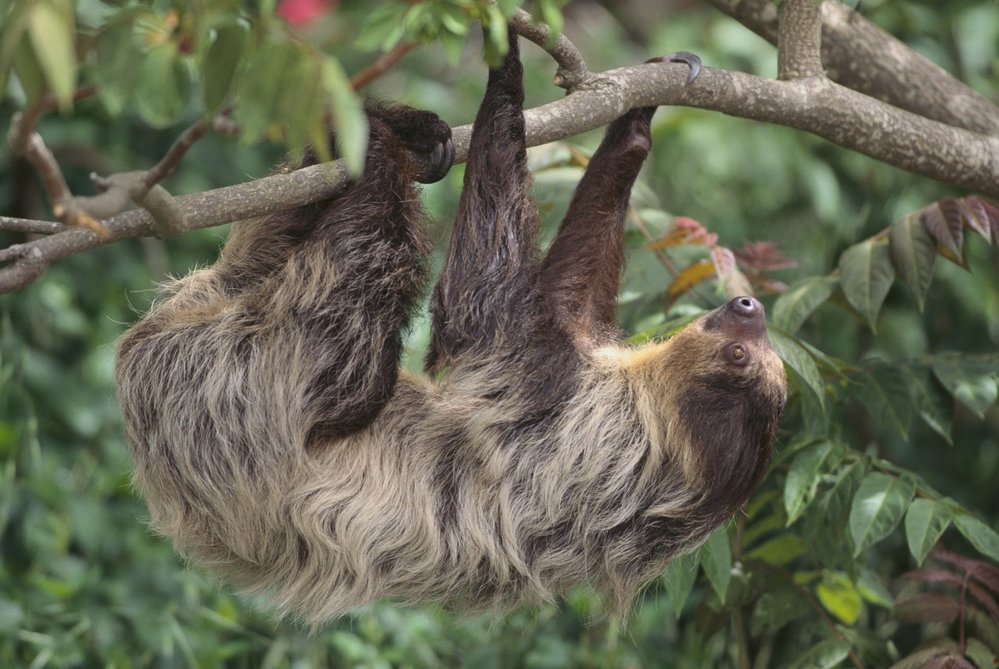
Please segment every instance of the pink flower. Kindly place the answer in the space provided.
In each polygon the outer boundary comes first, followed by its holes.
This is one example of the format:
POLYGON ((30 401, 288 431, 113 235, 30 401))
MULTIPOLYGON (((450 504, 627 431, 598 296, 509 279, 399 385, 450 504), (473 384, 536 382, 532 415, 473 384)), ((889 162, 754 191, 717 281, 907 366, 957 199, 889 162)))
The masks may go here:
POLYGON ((321 15, 326 10, 329 3, 327 0, 280 0, 275 13, 289 22, 288 23, 294 26, 300 26, 311 22, 321 15))

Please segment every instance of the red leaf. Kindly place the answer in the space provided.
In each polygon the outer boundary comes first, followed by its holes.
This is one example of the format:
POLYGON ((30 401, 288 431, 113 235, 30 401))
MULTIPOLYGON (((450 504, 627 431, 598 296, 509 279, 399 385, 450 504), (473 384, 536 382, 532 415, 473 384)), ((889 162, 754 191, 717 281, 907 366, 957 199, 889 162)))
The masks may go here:
POLYGON ((894 610, 895 617, 901 622, 910 623, 951 622, 957 619, 960 608, 959 602, 949 595, 934 593, 925 593, 896 603, 894 610))
POLYGON ((977 197, 972 196, 962 199, 964 209, 965 221, 968 227, 983 237, 987 242, 991 243, 992 239, 991 226, 991 220, 988 210, 986 206, 987 202, 977 197))
POLYGON ((673 221, 673 228, 659 239, 649 244, 649 248, 659 250, 675 246, 687 244, 702 244, 710 247, 715 245, 718 239, 717 235, 710 232, 696 220, 686 217, 675 217, 673 221))
POLYGON ((936 657, 920 667, 920 669, 975 669, 975 666, 962 656, 949 653, 945 655, 936 657))
POLYGON ((797 262, 784 256, 778 248, 775 242, 770 241, 750 242, 746 241, 742 249, 734 251, 735 256, 741 266, 758 272, 796 267, 797 262))
POLYGON ((960 201, 954 198, 948 198, 925 207, 921 212, 921 218, 924 224, 937 244, 937 249, 939 254, 966 269, 966 259, 964 254, 963 231, 964 226, 960 201))
POLYGON ((963 579, 961 575, 942 569, 922 569, 909 572, 903 575, 901 579, 921 581, 928 583, 943 583, 953 585, 960 588, 963 583, 963 579))

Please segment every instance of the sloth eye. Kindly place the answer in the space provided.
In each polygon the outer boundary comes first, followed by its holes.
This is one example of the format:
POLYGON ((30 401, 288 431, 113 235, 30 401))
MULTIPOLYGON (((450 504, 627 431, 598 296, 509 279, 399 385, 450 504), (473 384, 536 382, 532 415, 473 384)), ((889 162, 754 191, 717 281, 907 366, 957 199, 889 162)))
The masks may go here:
POLYGON ((749 361, 749 353, 743 345, 738 343, 734 343, 727 346, 724 350, 724 358, 730 363, 737 366, 745 366, 749 361))

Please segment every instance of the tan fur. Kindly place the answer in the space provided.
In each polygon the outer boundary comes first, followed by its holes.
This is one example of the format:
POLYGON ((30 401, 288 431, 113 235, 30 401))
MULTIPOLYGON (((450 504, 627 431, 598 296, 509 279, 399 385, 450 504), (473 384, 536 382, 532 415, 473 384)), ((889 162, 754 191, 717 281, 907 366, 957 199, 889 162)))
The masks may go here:
MULTIPOLYGON (((337 442, 307 449, 300 380, 308 376, 309 353, 282 331, 276 314, 246 366, 238 367, 225 357, 225 310, 199 335, 186 334, 185 350, 169 345, 193 325, 188 305, 196 298, 213 303, 211 273, 199 272, 173 286, 174 296, 123 337, 119 350, 118 381, 131 443, 135 444, 136 480, 148 499, 153 525, 197 561, 217 567, 249 589, 269 592, 278 607, 316 624, 384 596, 409 601, 435 600, 475 608, 508 607, 521 601, 545 601, 572 584, 590 580, 618 607, 627 606, 640 586, 678 552, 693 549, 712 527, 702 522, 712 464, 689 442, 677 403, 691 364, 709 376, 722 361, 714 353, 724 338, 705 333, 698 321, 669 341, 636 348, 607 347, 591 352, 574 397, 544 431, 511 444, 500 440, 503 425, 524 412, 516 393, 501 400, 488 399, 490 389, 518 384, 504 376, 503 360, 458 364, 438 383, 404 373, 392 399, 369 428, 337 442), (636 520, 645 525, 654 519, 687 519, 698 528, 651 559, 641 555, 642 543, 632 532, 618 533, 636 520), (454 467, 454 520, 442 522, 438 467, 454 467), (173 355, 189 355, 198 365, 198 387, 184 385, 192 377, 176 374, 173 355), (158 412, 156 424, 135 415, 139 401, 158 412), (196 442, 189 441, 199 419, 211 420, 211 428, 196 442), (449 435, 463 434, 458 454, 449 450, 449 435), (539 550, 531 544, 555 532, 558 538, 539 550), (177 383, 150 384, 151 379, 177 379, 177 383), (216 350, 222 355, 205 357, 198 350, 216 350), (231 408, 237 401, 245 410, 234 415, 231 408)), ((783 367, 764 341, 744 374, 767 379, 768 392, 783 394, 783 367)), ((732 444, 732 448, 768 448, 768 444, 732 444)), ((207 313, 193 306, 199 322, 207 313)))

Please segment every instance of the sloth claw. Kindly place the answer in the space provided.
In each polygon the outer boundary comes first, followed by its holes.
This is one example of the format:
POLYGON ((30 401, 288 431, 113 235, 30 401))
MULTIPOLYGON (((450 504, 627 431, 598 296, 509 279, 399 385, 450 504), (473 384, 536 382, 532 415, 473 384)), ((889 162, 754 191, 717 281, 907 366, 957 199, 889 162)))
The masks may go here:
POLYGON ((690 70, 686 83, 688 84, 694 81, 700 73, 702 65, 701 59, 695 54, 683 51, 679 51, 665 56, 656 57, 648 60, 647 63, 658 62, 681 62, 687 64, 690 70))
POLYGON ((449 136, 447 139, 435 145, 429 157, 424 170, 417 176, 416 181, 426 184, 434 183, 441 180, 449 171, 454 162, 455 151, 453 143, 449 136))

